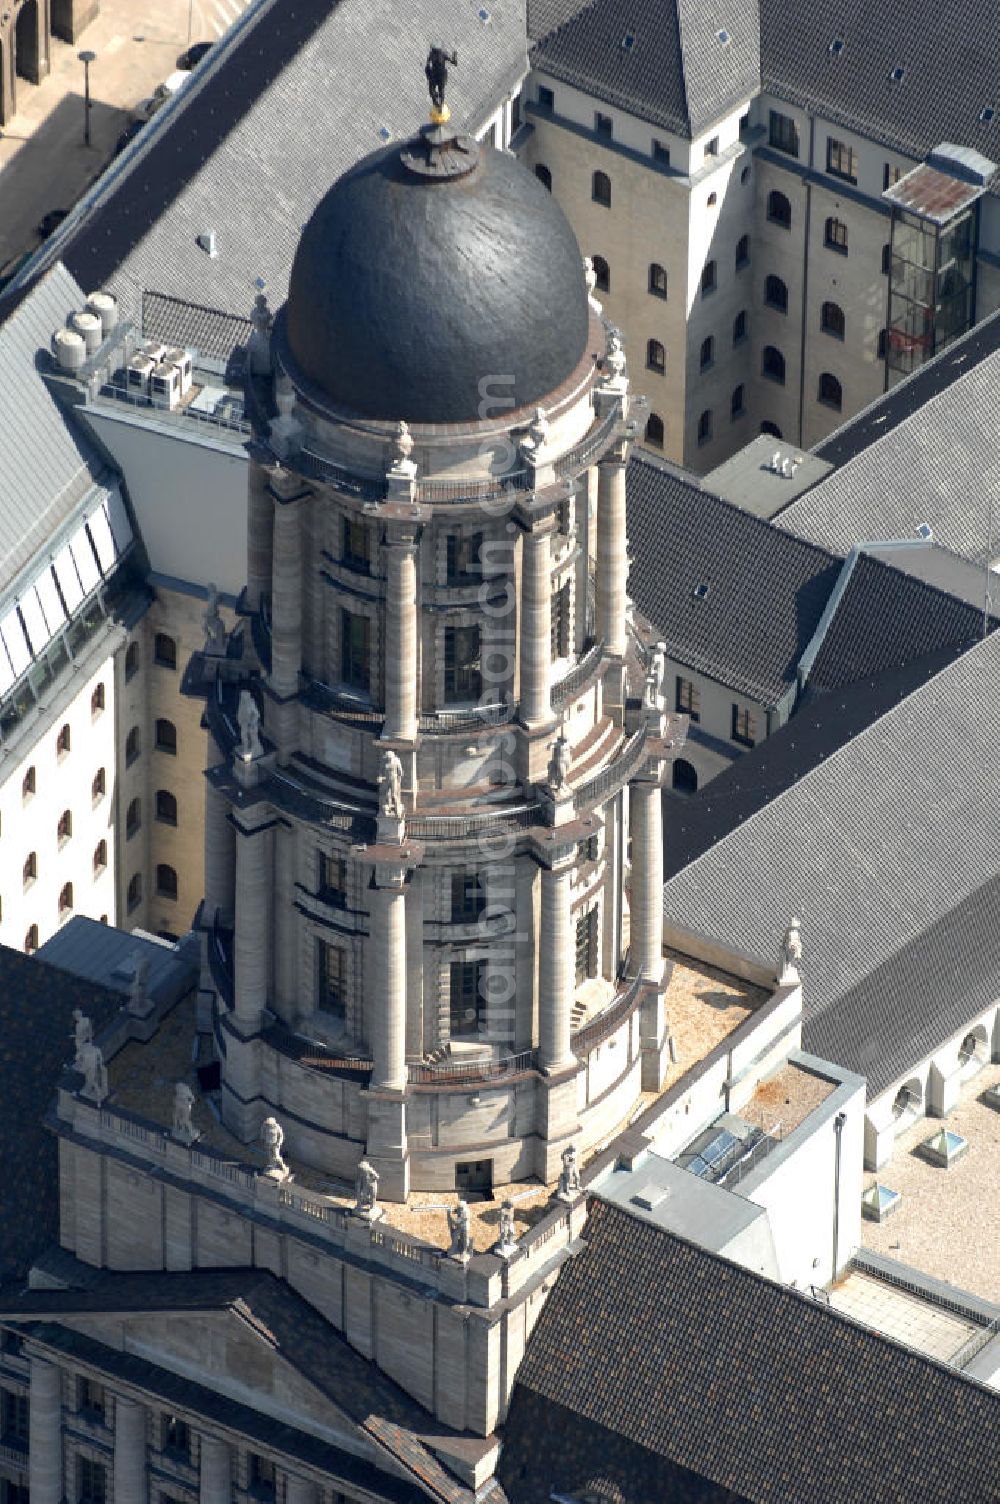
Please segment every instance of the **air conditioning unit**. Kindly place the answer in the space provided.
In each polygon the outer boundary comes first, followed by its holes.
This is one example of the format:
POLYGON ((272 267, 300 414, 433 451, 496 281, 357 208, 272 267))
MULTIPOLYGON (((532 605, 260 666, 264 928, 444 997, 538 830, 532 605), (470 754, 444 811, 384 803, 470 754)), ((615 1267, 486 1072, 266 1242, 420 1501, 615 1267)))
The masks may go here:
POLYGON ((150 375, 149 386, 149 395, 154 406, 171 409, 179 405, 181 398, 181 375, 177 366, 164 361, 157 364, 150 375))
POLYGON ((156 367, 156 363, 148 354, 138 352, 130 358, 126 370, 126 382, 129 393, 135 395, 149 395, 151 376, 156 367))
POLYGON ((176 367, 179 374, 180 385, 179 389, 181 397, 186 396, 190 391, 193 383, 192 366, 192 357, 186 349, 179 347, 173 347, 165 350, 162 356, 162 363, 176 367))

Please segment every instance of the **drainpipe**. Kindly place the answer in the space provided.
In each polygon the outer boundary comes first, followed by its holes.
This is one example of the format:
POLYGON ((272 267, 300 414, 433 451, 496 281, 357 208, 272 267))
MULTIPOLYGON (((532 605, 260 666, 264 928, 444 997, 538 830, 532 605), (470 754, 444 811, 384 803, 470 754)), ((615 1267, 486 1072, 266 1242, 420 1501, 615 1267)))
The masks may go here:
MULTIPOLYGON (((804 249, 800 354, 799 410, 798 427, 798 445, 802 448, 803 442, 805 362, 808 312, 808 288, 810 253, 811 201, 811 183, 807 174, 806 183, 806 197, 804 231, 804 249)), ((808 170, 810 175, 813 171, 814 157, 815 115, 810 115, 808 170)))
POLYGON ((839 1203, 842 1145, 842 1135, 846 1120, 846 1113, 842 1112, 838 1113, 834 1121, 834 1129, 836 1134, 833 1222, 832 1268, 831 1279, 835 1281, 838 1267, 839 1239, 839 1203))

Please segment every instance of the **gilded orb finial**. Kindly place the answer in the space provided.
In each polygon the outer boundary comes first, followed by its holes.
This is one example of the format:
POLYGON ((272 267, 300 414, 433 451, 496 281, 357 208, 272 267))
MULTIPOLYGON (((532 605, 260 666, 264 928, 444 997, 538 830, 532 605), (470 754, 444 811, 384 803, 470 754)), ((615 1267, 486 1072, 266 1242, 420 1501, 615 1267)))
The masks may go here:
POLYGON ((444 99, 444 95, 448 77, 448 65, 457 66, 457 51, 448 52, 442 47, 432 46, 428 54, 425 70, 432 105, 430 118, 433 125, 444 125, 449 121, 451 112, 444 99))

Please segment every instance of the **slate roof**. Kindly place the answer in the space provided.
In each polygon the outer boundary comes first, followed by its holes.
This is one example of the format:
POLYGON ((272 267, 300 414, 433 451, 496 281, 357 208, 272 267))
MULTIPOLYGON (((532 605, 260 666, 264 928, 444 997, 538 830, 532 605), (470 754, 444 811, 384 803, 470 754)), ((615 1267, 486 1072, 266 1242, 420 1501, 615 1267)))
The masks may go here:
POLYGON ((627 8, 618 0, 593 0, 564 20, 556 0, 550 0, 542 12, 537 7, 531 23, 553 26, 533 50, 534 67, 684 137, 696 136, 720 116, 758 92, 760 76, 758 0, 743 0, 735 7, 727 0, 633 0, 627 8))
POLYGON ((1000 446, 996 439, 1000 410, 1000 312, 942 354, 933 364, 874 404, 819 447, 818 454, 838 467, 774 518, 776 524, 816 544, 844 554, 861 541, 913 539, 921 523, 930 526, 935 542, 968 559, 979 561, 999 555, 1000 446))
MULTIPOLYGON (((664 919, 773 964, 790 915, 801 915, 804 947, 804 1047, 845 1064, 855 1060, 852 1042, 837 1024, 841 999, 1000 873, 1000 826, 995 818, 997 763, 996 725, 1000 723, 1000 636, 994 634, 964 653, 788 788, 783 790, 669 880, 664 889, 664 919), (829 1010, 828 1026, 843 1043, 819 1045, 813 1022, 829 1010)), ((893 1080, 921 1056, 894 1008, 875 1008, 875 993, 866 1067, 871 1095, 877 1082, 893 1080)), ((928 1027, 941 1043, 975 1011, 974 989, 939 992, 927 979, 925 1000, 912 1002, 914 1019, 927 1003, 928 1027)))
POLYGON ((60 1076, 73 1055, 73 1009, 78 1007, 91 1018, 97 1035, 125 1001, 120 993, 92 984, 7 947, 0 947, 0 1075, 3 1081, 0 1110, 2 1125, 3 1173, 0 1177, 0 1284, 24 1277, 35 1255, 58 1236, 58 1191, 57 1142, 41 1122, 56 1092, 60 1076))
POLYGON ((39 349, 48 350, 53 333, 86 301, 80 287, 61 265, 54 266, 18 304, 3 326, 0 341, 0 390, 3 394, 3 420, 0 424, 0 591, 6 588, 72 514, 99 480, 106 467, 89 441, 69 422, 43 380, 36 360, 39 349))
POLYGON ((654 458, 635 453, 627 470, 627 523, 632 564, 627 588, 637 607, 663 636, 670 656, 765 705, 773 705, 795 681, 796 664, 816 628, 841 568, 840 560, 820 548, 791 539, 786 532, 702 490, 690 476, 654 458), (699 584, 708 584, 708 595, 699 600, 692 594, 699 584))
POLYGON ((944 140, 971 147, 1000 163, 1000 99, 998 93, 996 10, 968 0, 807 0, 760 0, 762 86, 832 122, 838 122, 918 158, 944 140), (979 116, 984 107, 995 107, 993 120, 981 123, 979 116), (890 77, 897 66, 906 69, 900 83, 890 77), (845 44, 835 55, 829 49, 835 39, 845 44))
POLYGON ((565 1266, 528 1343, 511 1404, 499 1473, 512 1504, 541 1504, 550 1491, 633 1501, 673 1498, 724 1501, 727 1494, 759 1504, 894 1504, 909 1496, 935 1504, 982 1504, 997 1497, 994 1438, 1000 1419, 1000 1394, 843 1316, 800 1292, 786 1288, 604 1202, 592 1202, 584 1252, 565 1266), (608 1434, 648 1461, 627 1494, 622 1488, 608 1434), (668 1463, 688 1470, 675 1493, 668 1463), (574 1432, 559 1425, 566 1414, 584 1421, 574 1432), (696 1491, 691 1475, 710 1480, 715 1489, 696 1491))
MULTIPOLYGON (((0 1319, 45 1323, 50 1330, 62 1318, 102 1312, 158 1315, 228 1312, 249 1323, 276 1352, 345 1413, 377 1448, 386 1450, 411 1479, 446 1504, 466 1504, 472 1493, 444 1468, 429 1449, 435 1444, 484 1450, 489 1443, 440 1424, 367 1359, 282 1280, 259 1268, 168 1273, 107 1273, 78 1290, 6 1292, 6 1300, 0 1294, 0 1319)), ((256 1435, 276 1424, 270 1418, 177 1376, 153 1363, 146 1363, 144 1377, 154 1392, 180 1392, 184 1409, 196 1408, 256 1435)), ((121 1374, 121 1355, 94 1342, 91 1360, 121 1374)), ((76 1333, 67 1333, 62 1342, 74 1340, 76 1333)), ((365 1465, 357 1481, 364 1482, 365 1465)))
POLYGON ((118 296, 124 316, 138 321, 144 291, 187 300, 208 310, 207 333, 218 332, 215 310, 246 318, 254 300, 256 278, 264 278, 273 310, 282 303, 300 230, 333 180, 363 155, 385 144, 383 130, 395 139, 407 136, 428 117, 424 64, 429 41, 438 36, 457 49, 460 63, 452 72, 447 95, 457 125, 479 128, 527 69, 525 0, 491 6, 488 24, 466 0, 438 0, 420 7, 373 5, 367 0, 266 0, 245 12, 223 42, 217 43, 185 88, 119 158, 45 247, 44 259, 60 257, 88 291, 107 286, 118 296), (213 259, 197 245, 197 235, 214 228, 219 252, 213 259))

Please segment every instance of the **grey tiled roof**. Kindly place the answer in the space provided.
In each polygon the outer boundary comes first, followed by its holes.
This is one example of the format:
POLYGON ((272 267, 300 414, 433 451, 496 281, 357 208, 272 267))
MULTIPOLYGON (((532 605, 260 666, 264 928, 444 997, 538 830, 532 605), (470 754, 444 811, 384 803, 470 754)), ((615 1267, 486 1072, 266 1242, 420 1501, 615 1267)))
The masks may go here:
POLYGON ((118 296, 126 316, 137 320, 145 290, 246 318, 253 303, 256 278, 264 278, 273 310, 283 302, 300 230, 332 182, 363 155, 384 145, 383 130, 396 139, 410 134, 428 115, 424 64, 429 41, 441 37, 461 59, 449 81, 448 98, 456 123, 478 129, 526 70, 525 0, 489 5, 490 19, 484 23, 468 0, 439 0, 416 7, 359 0, 265 0, 245 13, 225 42, 216 46, 187 87, 157 115, 148 131, 112 165, 96 195, 52 237, 46 256, 60 255, 88 291, 107 285, 118 296), (213 259, 196 243, 199 233, 216 231, 218 254, 213 259))
POLYGON ((773 705, 794 681, 797 662, 816 628, 841 568, 839 559, 700 489, 689 475, 639 453, 632 458, 627 473, 628 539, 632 560, 628 591, 643 615, 662 633, 671 657, 764 704, 773 705), (707 584, 708 594, 696 599, 694 589, 707 584))
POLYGON ((915 538, 920 524, 930 526, 934 539, 953 552, 977 561, 1000 553, 1000 443, 1000 314, 996 314, 964 340, 949 348, 922 376, 900 386, 849 423, 818 450, 838 466, 773 520, 801 537, 843 554, 861 541, 915 538), (990 549, 991 504, 993 536, 990 549))
MULTIPOLYGON (((894 957, 1000 873, 1000 825, 995 818, 997 766, 996 726, 1000 723, 1000 637, 995 634, 970 649, 678 872, 664 888, 664 918, 773 964, 789 917, 797 912, 803 920, 805 1044, 818 1050, 812 1023, 894 957)), ((891 1079, 927 1050, 908 1040, 892 1012, 875 1014, 866 1070, 872 1081, 891 1079)), ((942 994, 927 981, 927 1029, 942 1043, 975 1008, 973 998, 942 994)), ((780 734, 794 738, 794 722, 780 734)))
POLYGON ((499 1476, 513 1504, 541 1504, 550 1494, 643 1501, 658 1499, 766 1504, 894 1504, 911 1497, 932 1504, 983 1504, 996 1497, 995 1436, 1000 1420, 1000 1394, 849 1319, 802 1293, 786 1288, 606 1203, 593 1202, 585 1235, 586 1250, 565 1267, 539 1318, 520 1369, 505 1433, 499 1476))
POLYGON ((251 329, 249 318, 223 312, 155 291, 144 291, 142 298, 142 330, 146 336, 168 344, 195 349, 203 356, 225 361, 236 346, 245 346, 251 329))
MULTIPOLYGON (((735 7, 726 0, 637 0, 625 7, 620 0, 592 0, 546 36, 533 51, 533 63, 538 69, 684 137, 696 135, 721 115, 755 93, 759 86, 759 26, 756 0, 743 0, 735 7)), ((550 24, 559 20, 559 10, 550 0, 544 19, 550 24)))
POLYGON ((822 116, 921 157, 944 140, 970 147, 1000 163, 1000 100, 998 93, 996 8, 965 0, 760 0, 762 76, 764 87, 822 116), (991 105, 997 111, 990 122, 979 121, 980 112, 991 105), (897 66, 906 70, 898 83, 890 75, 897 66), (835 39, 845 44, 836 54, 829 52, 835 39))
POLYGON ((39 350, 48 351, 53 333, 64 325, 70 312, 82 310, 85 300, 82 290, 62 266, 56 266, 21 300, 3 325, 0 340, 0 391, 3 395, 3 417, 0 423, 0 592, 4 589, 71 515, 106 469, 94 448, 68 421, 43 380, 36 360, 39 350))

